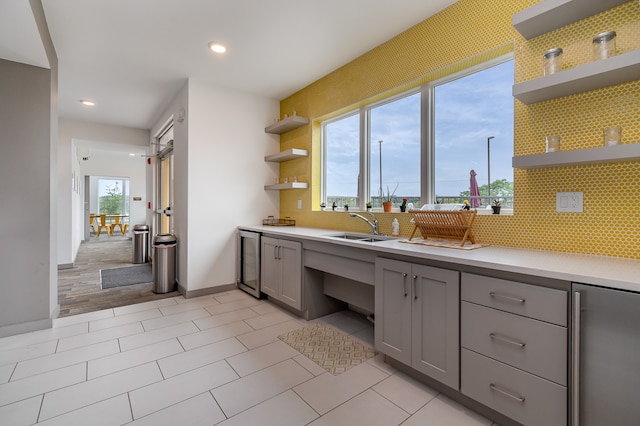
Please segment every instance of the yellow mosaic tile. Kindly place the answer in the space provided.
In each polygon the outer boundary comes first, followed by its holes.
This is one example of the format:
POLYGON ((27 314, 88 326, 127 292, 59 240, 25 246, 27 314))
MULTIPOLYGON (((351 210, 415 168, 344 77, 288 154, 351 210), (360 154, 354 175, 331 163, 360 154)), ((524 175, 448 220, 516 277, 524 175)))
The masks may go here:
MULTIPOLYGON (((592 60, 591 42, 594 35, 607 30, 616 30, 617 53, 640 49, 640 2, 635 0, 530 40, 524 40, 511 26, 511 16, 538 1, 488 2, 484 0, 461 0, 456 3, 282 101, 282 114, 292 111, 316 121, 312 124, 281 136, 281 149, 296 148, 308 149, 311 154, 308 158, 281 163, 281 176, 297 175, 299 180, 310 182, 310 190, 281 191, 280 215, 294 217, 298 225, 367 232, 367 225, 343 212, 317 212, 320 194, 320 156, 318 119, 342 112, 420 82, 456 71, 472 58, 482 59, 506 48, 515 49, 515 80, 520 82, 543 76, 542 54, 552 47, 563 47, 563 68, 579 66, 592 60), (302 200, 303 208, 297 210, 297 200, 302 200)), ((640 259, 640 162, 620 163, 514 171, 515 208, 513 216, 499 215, 477 216, 473 231, 478 242, 496 245, 640 259), (582 191, 584 198, 583 213, 556 213, 555 193, 559 191, 582 191)), ((530 105, 514 100, 515 156, 545 152, 545 135, 561 134, 563 150, 585 149, 601 146, 604 126, 621 125, 623 143, 640 143, 640 81, 635 81, 530 105)), ((381 231, 390 234, 392 219, 399 218, 402 236, 409 236, 413 229, 408 213, 378 213, 381 231)))

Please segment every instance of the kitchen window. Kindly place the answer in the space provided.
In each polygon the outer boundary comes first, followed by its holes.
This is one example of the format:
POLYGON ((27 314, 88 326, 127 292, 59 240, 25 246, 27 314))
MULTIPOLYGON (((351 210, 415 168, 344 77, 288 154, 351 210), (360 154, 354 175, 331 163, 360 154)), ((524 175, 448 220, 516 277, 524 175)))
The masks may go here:
POLYGON ((404 197, 417 208, 426 203, 461 203, 465 200, 474 201, 479 209, 488 209, 492 201, 500 199, 504 210, 513 207, 513 174, 511 163, 513 152, 513 98, 511 92, 514 79, 513 55, 508 55, 480 64, 381 101, 369 104, 341 116, 322 122, 323 171, 322 200, 329 207, 335 202, 340 209, 346 204, 363 210, 366 202, 371 202, 374 208, 380 208, 383 198, 393 194, 396 204, 404 197), (470 192, 470 170, 474 171, 480 194, 474 196, 470 192))

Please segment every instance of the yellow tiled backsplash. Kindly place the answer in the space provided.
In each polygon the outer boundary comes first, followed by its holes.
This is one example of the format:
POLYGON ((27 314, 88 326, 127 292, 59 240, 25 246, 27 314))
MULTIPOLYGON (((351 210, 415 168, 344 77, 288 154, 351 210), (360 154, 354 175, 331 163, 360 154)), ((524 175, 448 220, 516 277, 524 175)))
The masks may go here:
MULTIPOLYGON (((529 40, 523 39, 510 24, 512 15, 536 3, 532 1, 489 2, 485 0, 461 0, 456 3, 282 101, 281 114, 293 111, 312 119, 313 124, 281 135, 281 150, 292 148, 309 149, 310 157, 281 163, 281 176, 293 176, 310 183, 310 189, 281 191, 280 215, 294 217, 297 225, 368 232, 368 226, 342 212, 317 212, 319 201, 319 131, 318 118, 349 109, 401 89, 406 85, 445 70, 449 72, 468 58, 507 48, 515 51, 515 80, 521 82, 542 76, 542 54, 550 48, 563 47, 564 68, 574 67, 591 61, 591 43, 593 36, 604 31, 616 30, 617 53, 640 49, 640 4, 636 0, 529 40), (297 200, 302 200, 302 209, 297 208, 297 200)), ((478 216, 472 230, 478 241, 496 245, 640 259, 640 162, 630 162, 514 171, 515 207, 513 215, 478 216), (556 213, 556 192, 583 191, 583 213, 556 213)), ((640 81, 635 81, 553 100, 527 105, 515 100, 515 130, 514 155, 525 155, 545 152, 545 135, 561 134, 563 151, 602 146, 602 129, 612 125, 622 126, 622 143, 640 143, 640 81)), ((399 218, 402 236, 408 236, 413 228, 406 213, 379 213, 381 232, 390 233, 392 218, 399 218)))

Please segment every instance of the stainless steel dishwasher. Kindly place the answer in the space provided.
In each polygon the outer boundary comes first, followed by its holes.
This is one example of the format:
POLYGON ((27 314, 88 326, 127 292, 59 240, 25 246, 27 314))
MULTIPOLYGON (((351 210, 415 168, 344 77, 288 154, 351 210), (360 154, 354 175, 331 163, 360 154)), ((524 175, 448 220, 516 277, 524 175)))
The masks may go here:
POLYGON ((573 299, 573 365, 572 426, 593 426, 612 425, 619 426, 636 426, 640 424, 640 324, 640 293, 573 283, 572 287, 573 299))
POLYGON ((237 234, 237 256, 236 283, 239 288, 257 298, 261 297, 260 282, 260 256, 261 234, 257 232, 239 230, 237 234))

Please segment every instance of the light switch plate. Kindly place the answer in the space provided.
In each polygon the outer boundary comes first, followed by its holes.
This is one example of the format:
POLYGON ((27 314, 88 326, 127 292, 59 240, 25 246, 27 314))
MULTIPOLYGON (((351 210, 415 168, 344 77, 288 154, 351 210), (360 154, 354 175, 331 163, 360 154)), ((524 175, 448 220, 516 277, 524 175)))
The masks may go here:
POLYGON ((579 213, 583 212, 583 192, 556 192, 556 212, 574 212, 579 213))

